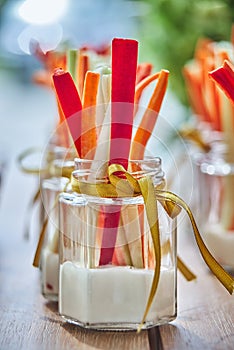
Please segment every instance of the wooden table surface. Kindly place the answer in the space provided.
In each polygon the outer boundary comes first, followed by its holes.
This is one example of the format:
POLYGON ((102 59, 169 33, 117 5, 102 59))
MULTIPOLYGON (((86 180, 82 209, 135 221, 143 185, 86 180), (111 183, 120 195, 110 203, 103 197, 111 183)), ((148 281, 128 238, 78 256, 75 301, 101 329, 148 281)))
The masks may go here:
MULTIPOLYGON (((180 256, 184 259, 197 275, 197 281, 187 283, 178 272, 178 314, 177 319, 169 324, 154 328, 148 331, 142 331, 139 335, 135 332, 103 332, 87 331, 73 325, 67 324, 58 315, 56 303, 47 302, 40 294, 39 271, 32 267, 33 254, 35 249, 37 232, 33 232, 37 214, 32 214, 31 231, 31 237, 29 241, 23 240, 23 234, 25 217, 28 211, 27 205, 33 190, 37 187, 37 179, 32 176, 22 174, 16 166, 15 157, 23 148, 33 145, 38 135, 44 134, 44 129, 37 128, 35 132, 29 133, 22 120, 17 123, 15 118, 14 127, 7 126, 0 131, 6 136, 9 130, 11 137, 11 142, 15 141, 14 151, 11 157, 7 154, 9 162, 0 197, 0 350, 11 350, 62 349, 66 350, 79 349, 99 349, 114 350, 131 349, 135 350, 150 349, 181 350, 186 349, 209 350, 216 349, 225 350, 234 350, 234 297, 229 295, 222 285, 211 275, 201 257, 195 244, 190 228, 186 225, 180 226, 178 237, 178 248, 180 256)), ((36 97, 31 98, 29 89, 27 104, 31 99, 31 108, 20 106, 22 113, 28 110, 35 110, 36 116, 35 120, 40 120, 40 115, 46 120, 47 116, 42 113, 43 104, 39 108, 35 108, 36 97)), ((7 113, 12 107, 11 116, 14 112, 14 104, 10 101, 6 108, 7 113)), ((29 111, 27 122, 33 128, 29 111)), ((15 96, 18 96, 20 102, 19 89, 15 88, 15 96)), ((10 95, 5 84, 4 95, 10 95)), ((1 113, 2 125, 4 125, 5 115, 1 113)))

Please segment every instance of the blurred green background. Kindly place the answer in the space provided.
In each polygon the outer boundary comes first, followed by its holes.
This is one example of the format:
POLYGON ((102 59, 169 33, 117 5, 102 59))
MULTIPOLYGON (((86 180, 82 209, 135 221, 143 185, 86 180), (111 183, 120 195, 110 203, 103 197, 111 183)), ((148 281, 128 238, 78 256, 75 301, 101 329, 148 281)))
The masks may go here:
POLYGON ((184 85, 183 77, 181 73, 182 68, 186 61, 193 57, 194 51, 198 38, 203 37, 207 37, 215 41, 230 41, 232 23, 234 23, 234 0, 167 0, 144 0, 150 7, 147 16, 141 19, 140 36, 144 46, 144 51, 141 52, 142 59, 154 62, 158 68, 166 68, 171 72, 170 79, 171 88, 184 105, 188 103, 184 85))

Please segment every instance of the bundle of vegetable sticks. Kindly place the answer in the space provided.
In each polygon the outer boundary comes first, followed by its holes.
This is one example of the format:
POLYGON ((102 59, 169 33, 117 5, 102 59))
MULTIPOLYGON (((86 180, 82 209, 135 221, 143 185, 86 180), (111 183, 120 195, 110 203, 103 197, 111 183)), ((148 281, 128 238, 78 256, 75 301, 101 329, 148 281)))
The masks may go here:
MULTIPOLYGON (((234 163, 234 107, 230 97, 233 97, 233 82, 231 76, 233 77, 232 63, 234 60, 234 34, 229 42, 215 42, 209 39, 200 39, 195 50, 194 58, 184 66, 183 72, 187 89, 188 95, 190 99, 191 107, 197 119, 197 124, 201 139, 207 138, 203 143, 208 143, 216 138, 218 132, 218 139, 222 141, 225 146, 224 162, 230 163, 234 163), (201 123, 201 128, 198 127, 201 123), (217 80, 219 84, 214 81, 217 80)), ((234 199, 234 187, 233 176, 229 176, 224 179, 221 190, 223 194, 221 208, 222 212, 221 217, 221 223, 226 230, 233 230, 234 226, 234 215, 233 211, 234 199)), ((217 155, 217 157, 222 157, 222 155, 217 155)), ((206 151, 210 150, 209 146, 206 151)))
MULTIPOLYGON (((101 66, 91 71, 87 70, 84 76, 84 82, 81 89, 73 75, 58 66, 53 75, 53 81, 60 107, 73 140, 79 158, 105 161, 109 164, 118 163, 128 171, 129 159, 143 159, 147 144, 153 131, 167 88, 169 72, 165 70, 152 74, 152 65, 148 63, 138 63, 138 41, 130 39, 114 38, 111 47, 111 66, 101 66), (145 88, 154 81, 156 82, 153 92, 135 133, 133 133, 134 118, 137 112, 140 99, 145 88)), ((117 254, 115 248, 118 236, 119 223, 125 220, 120 209, 116 209, 114 217, 107 211, 99 214, 105 217, 103 226, 99 265, 105 265, 111 263, 129 262, 129 256, 133 266, 138 267, 143 267, 143 257, 138 255, 142 250, 141 224, 138 220, 139 213, 135 207, 135 211, 130 214, 136 218, 134 226, 128 236, 134 235, 134 229, 139 235, 138 239, 127 238, 127 243, 128 252, 117 254), (136 245, 139 249, 136 256, 136 245), (110 229, 112 234, 107 234, 110 229)))
MULTIPOLYGON (((101 64, 109 64, 110 58, 110 50, 109 45, 107 45, 98 49, 86 46, 87 47, 81 47, 77 49, 67 49, 61 48, 54 51, 43 52, 37 42, 31 45, 31 52, 42 65, 42 68, 34 72, 32 79, 34 83, 50 89, 54 88, 52 77, 54 70, 58 67, 65 70, 68 70, 76 83, 80 96, 82 93, 86 72, 101 64)), ((68 136, 66 128, 64 125, 64 116, 58 101, 57 102, 57 112, 56 120, 57 125, 55 134, 56 138, 52 141, 58 146, 69 147, 71 143, 68 136)))
POLYGON ((183 73, 191 107, 193 112, 199 121, 205 122, 211 130, 224 131, 225 125, 225 119, 233 119, 233 112, 232 107, 229 101, 212 80, 209 75, 209 72, 214 70, 222 64, 225 59, 231 62, 233 61, 233 47, 232 43, 226 42, 215 42, 208 39, 200 39, 197 44, 195 51, 194 58, 185 65, 183 69, 183 73))

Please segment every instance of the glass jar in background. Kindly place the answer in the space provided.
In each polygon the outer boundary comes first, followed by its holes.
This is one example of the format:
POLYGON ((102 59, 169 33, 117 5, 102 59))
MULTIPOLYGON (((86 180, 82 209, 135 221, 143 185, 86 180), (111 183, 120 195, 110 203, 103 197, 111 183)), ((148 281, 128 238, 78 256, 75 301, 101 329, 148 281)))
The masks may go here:
POLYGON ((229 271, 234 272, 234 163, 232 159, 234 155, 230 155, 224 142, 217 141, 212 143, 211 150, 200 159, 197 167, 199 202, 199 214, 198 219, 200 224, 201 232, 203 232, 205 241, 208 248, 221 265, 229 271))
MULTIPOLYGON (((210 152, 213 147, 217 147, 215 145, 221 144, 223 139, 223 133, 218 131, 212 130, 209 124, 210 123, 200 122, 191 127, 186 128, 186 127, 182 130, 181 135, 184 139, 187 145, 188 149, 188 158, 185 163, 192 164, 192 170, 194 178, 193 185, 193 189, 190 203, 190 207, 195 217, 199 222, 199 218, 202 214, 200 208, 200 193, 198 189, 200 180, 200 165, 210 152)), ((185 165, 184 176, 185 180, 188 173, 188 170, 185 165)), ((189 220, 187 221, 189 225, 190 228, 189 220)))
MULTIPOLYGON (((89 329, 117 330, 137 329, 143 317, 153 279, 155 266, 155 255, 144 202, 142 195, 129 197, 107 198, 86 194, 62 193, 59 200, 60 256, 59 307, 59 313, 67 321, 89 329)), ((148 328, 171 321, 176 317, 177 309, 176 305, 177 297, 176 283, 177 279, 176 252, 176 219, 171 219, 159 202, 157 202, 160 237, 161 241, 161 257, 160 276, 158 288, 147 316, 143 328, 148 328)), ((75 160, 77 170, 73 172, 73 176, 84 184, 93 185, 106 183, 106 172, 107 164, 97 161, 75 160)), ((161 160, 157 158, 148 158, 142 161, 129 161, 131 175, 138 179, 146 175, 151 177, 155 186, 162 188, 164 181, 164 174, 161 168, 161 160)))
POLYGON ((41 289, 43 295, 47 300, 58 301, 59 279, 59 231, 58 208, 58 197, 61 192, 72 190, 69 188, 70 176, 74 168, 74 161, 66 161, 58 159, 51 163, 50 172, 50 178, 43 179, 41 182, 41 201, 44 213, 45 233, 40 258, 41 289))

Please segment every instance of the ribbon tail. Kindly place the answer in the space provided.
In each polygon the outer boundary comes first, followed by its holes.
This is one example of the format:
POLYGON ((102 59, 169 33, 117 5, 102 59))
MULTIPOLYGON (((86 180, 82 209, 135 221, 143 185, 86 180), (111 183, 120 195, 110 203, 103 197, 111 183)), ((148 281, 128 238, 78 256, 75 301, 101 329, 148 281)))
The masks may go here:
POLYGON ((187 266, 181 259, 178 255, 177 258, 177 267, 178 269, 185 278, 187 281, 191 281, 197 278, 196 276, 187 266))
POLYGON ((30 225, 31 213, 34 207, 34 206, 39 199, 40 197, 40 188, 38 188, 33 196, 29 202, 27 207, 27 211, 25 221, 25 225, 24 232, 23 236, 25 240, 29 240, 30 234, 30 225))
POLYGON ((196 223, 192 213, 188 205, 178 196, 171 192, 165 191, 157 191, 157 196, 161 199, 167 200, 172 202, 178 205, 183 208, 186 212, 190 220, 193 230, 196 241, 201 254, 204 260, 211 271, 222 284, 226 288, 231 295, 234 291, 234 278, 226 272, 224 268, 220 265, 210 252, 206 246, 200 234, 196 223))
POLYGON ((154 184, 150 178, 145 177, 138 181, 144 201, 145 205, 146 213, 149 225, 153 243, 155 256, 155 267, 153 279, 150 292, 144 314, 141 322, 138 328, 137 332, 140 332, 143 325, 145 321, 150 308, 157 290, 158 285, 160 276, 161 258, 161 251, 160 238, 158 216, 158 212, 157 203, 155 199, 154 190, 154 184))
POLYGON ((48 215, 44 222, 40 233, 39 239, 36 250, 34 257, 33 264, 33 266, 38 268, 39 266, 41 253, 45 236, 46 232, 47 224, 48 226, 48 220, 49 218, 48 215))

